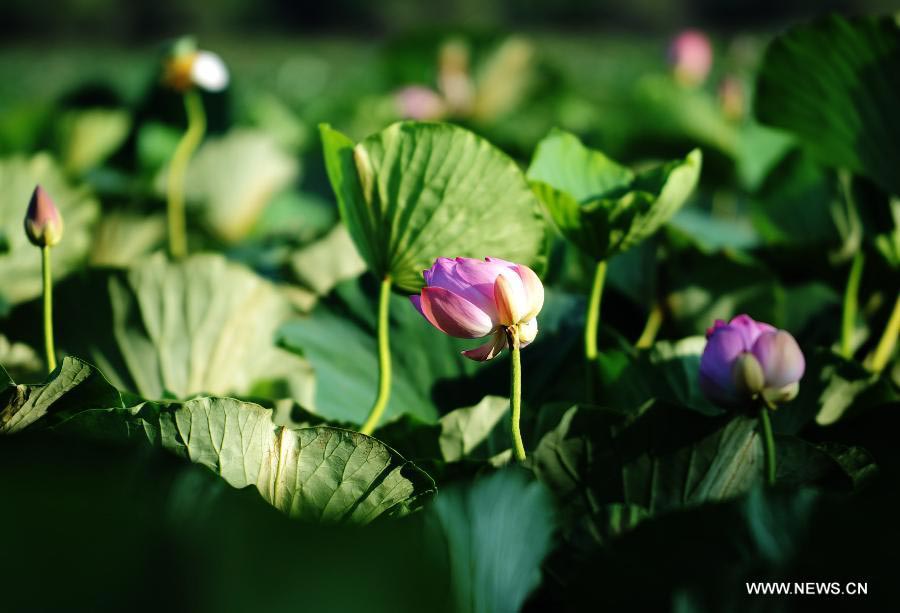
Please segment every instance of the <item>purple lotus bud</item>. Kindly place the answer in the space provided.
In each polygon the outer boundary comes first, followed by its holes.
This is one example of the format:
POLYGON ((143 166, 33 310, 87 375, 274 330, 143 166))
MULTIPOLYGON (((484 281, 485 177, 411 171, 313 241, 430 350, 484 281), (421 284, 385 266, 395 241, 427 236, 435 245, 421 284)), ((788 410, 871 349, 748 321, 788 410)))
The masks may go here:
POLYGON ((537 336, 537 316, 543 306, 544 290, 541 281, 531 269, 522 265, 488 257, 484 261, 470 258, 438 258, 429 270, 424 271, 426 286, 420 294, 409 297, 415 308, 434 326, 448 335, 460 338, 480 338, 490 335, 490 340, 480 347, 462 352, 466 357, 478 361, 488 360, 498 355, 507 345, 507 329, 513 328, 522 347, 528 344, 537 336))
POLYGON ((789 401, 796 396, 805 367, 804 357, 794 338, 786 331, 774 329, 771 325, 755 321, 747 315, 739 315, 727 323, 719 320, 707 332, 707 343, 700 361, 700 385, 703 392, 711 401, 724 407, 735 408, 752 406, 761 399, 772 405, 789 401))
POLYGON ((669 60, 673 68, 676 80, 683 85, 692 87, 702 84, 706 79, 712 66, 713 54, 712 46, 707 36, 699 30, 685 30, 678 34, 671 43, 669 49, 669 60))
POLYGON ((32 244, 39 247, 56 245, 61 239, 63 234, 63 221, 58 209, 50 197, 42 187, 38 185, 32 194, 24 221, 25 232, 32 244))

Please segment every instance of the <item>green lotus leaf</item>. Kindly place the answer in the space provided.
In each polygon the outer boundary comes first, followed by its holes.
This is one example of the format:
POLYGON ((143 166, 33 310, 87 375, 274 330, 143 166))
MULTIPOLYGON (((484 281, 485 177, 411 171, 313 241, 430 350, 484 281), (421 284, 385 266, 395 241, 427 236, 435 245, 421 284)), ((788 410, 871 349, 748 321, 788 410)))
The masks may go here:
POLYGON ((7 244, 6 252, 0 252, 0 277, 3 281, 0 291, 0 303, 16 304, 39 296, 41 292, 41 252, 29 242, 23 230, 23 220, 32 192, 37 184, 42 185, 57 206, 64 220, 64 238, 52 250, 52 269, 54 280, 63 278, 85 259, 91 243, 91 231, 99 212, 99 205, 86 189, 72 186, 65 178, 55 161, 48 154, 38 154, 30 158, 15 156, 0 159, 0 231, 7 244))
POLYGON ((327 125, 320 126, 328 175, 338 200, 341 215, 362 257, 379 278, 390 277, 398 288, 412 292, 417 291, 423 286, 422 271, 430 267, 437 257, 497 257, 534 266, 543 250, 545 230, 539 206, 516 164, 487 141, 462 128, 446 124, 400 121, 356 144, 327 125))
POLYGON ((320 239, 296 251, 291 257, 291 267, 297 279, 320 296, 326 295, 340 282, 357 277, 366 270, 366 264, 361 259, 345 226, 339 223, 320 239))
POLYGON ((513 613, 521 610, 526 598, 541 583, 541 563, 550 551, 556 519, 552 498, 544 486, 527 478, 525 472, 517 469, 506 469, 466 484, 453 486, 442 491, 429 511, 435 528, 446 541, 449 555, 449 576, 454 611, 469 613, 482 612, 513 613))
POLYGON ((0 365, 13 379, 32 378, 46 371, 42 357, 30 345, 20 342, 12 342, 4 335, 0 333, 0 365))
POLYGON ((288 515, 307 521, 368 523, 382 515, 401 516, 413 510, 436 489, 428 475, 378 440, 355 432, 326 426, 294 429, 276 425, 273 420, 273 411, 256 404, 229 398, 200 397, 178 404, 145 402, 130 408, 78 412, 62 423, 58 430, 109 439, 137 439, 162 448, 196 464, 205 466, 236 488, 255 487, 266 501, 288 515))
POLYGON ((16 385, 4 370, 0 367, 0 385, 4 386, 0 393, 0 435, 14 434, 27 428, 50 413, 77 413, 87 409, 100 409, 123 408, 123 402, 119 393, 98 370, 83 361, 66 356, 45 383, 37 385, 16 385))
POLYGON ((152 444, 212 470, 236 489, 254 485, 266 501, 291 516, 313 521, 367 523, 384 514, 401 516, 416 508, 422 498, 434 492, 434 482, 425 473, 378 440, 358 433, 325 426, 291 429, 274 424, 272 409, 230 398, 197 397, 182 404, 145 402, 125 408, 122 397, 97 369, 80 360, 68 356, 43 385, 15 385, 1 368, 0 377, 6 381, 0 395, 0 435, 16 434, 40 421, 39 425, 63 434, 77 435, 96 440, 136 440, 152 444))
POLYGON ((896 112, 900 105, 900 28, 893 17, 845 19, 836 15, 794 27, 775 39, 768 47, 759 73, 755 97, 755 112, 761 121, 794 132, 819 160, 831 166, 843 167, 872 179, 891 194, 900 195, 900 121, 896 112))
POLYGON ((243 266, 227 260, 220 255, 198 254, 180 262, 172 262, 159 252, 126 270, 97 273, 95 286, 75 285, 62 289, 58 303, 70 305, 71 319, 82 324, 60 325, 60 346, 70 352, 90 357, 119 388, 131 390, 148 399, 185 398, 199 394, 222 395, 252 393, 256 385, 264 381, 282 381, 287 387, 283 393, 307 406, 312 397, 312 378, 306 361, 275 346, 275 330, 294 313, 289 301, 277 287, 243 266), (104 292, 105 298, 89 305, 77 304, 75 296, 87 292, 104 292))
POLYGON ((742 416, 713 418, 657 400, 629 415, 590 407, 572 407, 564 415, 558 426, 544 436, 533 456, 533 464, 538 477, 550 486, 567 506, 621 502, 640 506, 651 513, 736 496, 762 480, 763 450, 755 419, 742 416))
POLYGON ((166 233, 166 218, 162 215, 142 215, 134 213, 114 211, 103 215, 97 226, 90 250, 89 261, 92 266, 126 267, 144 258, 155 249, 164 244, 166 233))
POLYGON ((127 137, 131 128, 132 121, 128 112, 122 109, 104 108, 100 107, 65 111, 60 117, 57 126, 57 134, 60 145, 62 163, 69 174, 82 174, 101 163, 120 147, 127 137))
POLYGON ((693 191, 698 181, 702 162, 701 152, 693 149, 684 160, 673 161, 652 169, 636 173, 608 158, 600 152, 586 148, 574 135, 555 129, 538 144, 527 175, 534 191, 547 208, 552 219, 563 235, 586 254, 598 260, 605 260, 628 249, 653 234, 681 208, 693 191))

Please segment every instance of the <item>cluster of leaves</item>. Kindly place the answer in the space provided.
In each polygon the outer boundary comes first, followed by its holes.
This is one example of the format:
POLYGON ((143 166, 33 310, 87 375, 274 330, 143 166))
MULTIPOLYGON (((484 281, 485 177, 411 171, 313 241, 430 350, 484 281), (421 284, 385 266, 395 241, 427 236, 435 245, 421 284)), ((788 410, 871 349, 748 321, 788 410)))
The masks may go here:
MULTIPOLYGON (((67 109, 54 132, 58 161, 46 153, 0 158, 0 311, 0 450, 1 516, 10 527, 10 560, 21 570, 43 566, 48 543, 74 568, 121 559, 101 597, 73 572, 38 605, 52 608, 83 601, 97 608, 123 608, 164 558, 187 608, 350 609, 488 611, 569 610, 590 602, 618 609, 745 610, 745 581, 812 579, 887 581, 896 538, 888 538, 891 485, 900 463, 886 433, 896 426, 900 363, 871 368, 900 286, 897 121, 900 31, 893 19, 828 19, 790 29, 767 46, 755 95, 756 118, 727 119, 704 90, 685 90, 661 75, 639 81, 611 104, 573 87, 528 106, 489 90, 519 47, 500 49, 478 82, 477 106, 457 124, 396 122, 358 142, 327 125, 311 130, 323 111, 257 92, 244 110, 248 125, 226 131, 227 97, 207 97, 212 132, 188 170, 192 257, 173 262, 162 252, 161 186, 178 131, 165 93, 152 89, 140 111, 101 107, 67 109), (459 355, 468 345, 427 326, 405 298, 422 287, 422 273, 438 256, 499 257, 534 267, 548 288, 537 340, 523 352, 525 464, 511 466, 506 358, 478 365, 459 355), (742 311, 791 331, 803 346, 808 366, 798 399, 775 414, 778 488, 762 486, 762 445, 755 416, 723 412, 703 398, 696 382, 705 328, 742 311), (57 345, 66 356, 46 380, 40 373, 40 260, 19 229, 29 190, 39 181, 60 205, 67 235, 54 254, 57 345), (391 399, 381 426, 370 437, 357 432, 377 386, 375 285, 390 278, 390 335, 394 362, 391 399), (600 397, 587 403, 581 337, 592 266, 610 260, 596 370, 600 397), (574 98, 611 112, 583 123, 550 117, 571 130, 535 131, 542 105, 571 109, 574 98), (845 292, 853 255, 866 256, 860 287, 845 292), (677 147, 677 159, 661 163, 646 153, 648 139, 657 157, 677 147), (630 129, 612 128, 628 107, 630 129), (611 154, 640 161, 632 167, 612 160, 611 154)), ((346 113, 352 134, 367 123, 338 104, 326 108, 346 113)), ((12 608, 34 606, 15 591, 6 597, 12 608)))

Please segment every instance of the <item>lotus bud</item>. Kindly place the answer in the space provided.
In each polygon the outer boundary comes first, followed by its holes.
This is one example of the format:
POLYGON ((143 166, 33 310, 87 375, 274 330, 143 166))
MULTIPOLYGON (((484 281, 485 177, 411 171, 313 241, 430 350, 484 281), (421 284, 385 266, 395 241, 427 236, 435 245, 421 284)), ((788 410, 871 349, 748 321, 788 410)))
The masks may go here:
POLYGON ((707 344, 702 355, 700 365, 700 385, 704 394, 713 402, 727 408, 746 408, 763 401, 771 405, 781 404, 794 398, 799 391, 799 382, 805 370, 805 362, 803 354, 792 335, 765 323, 755 321, 747 315, 739 315, 727 323, 719 320, 707 332, 707 344))
POLYGON ((409 297, 414 307, 435 327, 448 335, 459 338, 480 338, 489 336, 489 340, 482 346, 462 352, 468 358, 478 361, 491 360, 507 347, 511 338, 523 348, 536 338, 538 331, 536 318, 543 305, 544 291, 541 281, 529 267, 489 257, 484 260, 465 258, 438 258, 429 270, 424 271, 426 286, 420 294, 409 297))
POLYGON ((685 30, 675 37, 669 47, 669 61, 673 68, 676 80, 683 85, 690 87, 698 86, 706 80, 712 66, 713 54, 712 46, 707 36, 699 30, 685 30))
POLYGON ((61 240, 63 233, 63 220, 57 207, 45 190, 38 185, 32 194, 24 221, 25 232, 32 244, 39 247, 54 246, 61 240))

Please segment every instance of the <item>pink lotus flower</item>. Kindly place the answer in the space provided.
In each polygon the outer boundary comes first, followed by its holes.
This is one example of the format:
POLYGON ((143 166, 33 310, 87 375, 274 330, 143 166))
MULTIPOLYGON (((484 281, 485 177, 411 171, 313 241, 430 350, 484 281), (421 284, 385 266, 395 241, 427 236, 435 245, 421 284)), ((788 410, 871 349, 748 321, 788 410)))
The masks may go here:
POLYGON ((713 54, 712 46, 707 36, 699 30, 685 30, 678 34, 673 40, 669 48, 669 59, 674 70, 675 78, 682 84, 688 86, 694 86, 702 84, 706 79, 712 66, 713 54))
POLYGON ((445 116, 447 109, 443 98, 436 92, 424 86, 412 85, 400 89, 395 95, 395 102, 399 113, 402 117, 417 120, 439 120, 445 116))
POLYGON ((708 341, 701 358, 700 367, 700 385, 703 392, 710 400, 726 408, 737 408, 750 406, 761 397, 768 404, 782 403, 793 399, 799 391, 799 382, 805 370, 804 356, 792 335, 765 323, 755 321, 747 315, 739 315, 727 323, 719 319, 707 332, 708 341))
POLYGON ((466 357, 478 361, 493 359, 507 346, 510 337, 517 338, 521 348, 536 338, 538 329, 536 317, 543 305, 544 293, 541 281, 529 267, 489 257, 484 260, 465 258, 438 258, 432 268, 423 272, 427 285, 420 294, 409 297, 414 306, 432 325, 448 335, 459 338, 480 338, 490 335, 490 340, 480 347, 462 352, 466 357))
POLYGON ((25 231, 31 243, 39 247, 56 245, 61 239, 63 234, 63 221, 58 209, 46 191, 37 185, 31 197, 24 222, 25 231))

